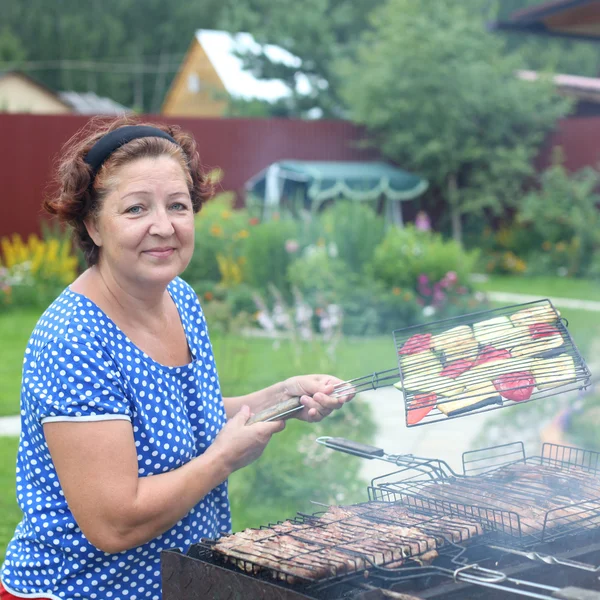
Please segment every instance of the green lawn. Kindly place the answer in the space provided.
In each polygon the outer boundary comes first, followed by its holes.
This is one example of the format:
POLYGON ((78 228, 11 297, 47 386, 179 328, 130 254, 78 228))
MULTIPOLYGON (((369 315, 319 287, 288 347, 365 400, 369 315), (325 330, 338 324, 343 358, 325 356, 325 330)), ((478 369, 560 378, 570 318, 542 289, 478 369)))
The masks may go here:
POLYGON ((4 556, 6 547, 13 534, 15 526, 21 520, 21 512, 16 502, 15 475, 15 464, 18 439, 11 437, 0 437, 0 547, 0 561, 4 556))
POLYGON ((20 385, 21 381, 21 370, 25 349, 30 335, 40 315, 39 311, 13 311, 0 313, 0 416, 13 415, 18 414, 20 385))
POLYGON ((571 298, 585 300, 595 300, 600 301, 600 281, 596 281, 581 279, 570 279, 555 277, 540 277, 506 276, 495 275, 497 276, 490 276, 486 282, 476 282, 475 287, 480 290, 486 292, 490 291, 520 293, 545 297, 550 296, 564 298, 571 298))

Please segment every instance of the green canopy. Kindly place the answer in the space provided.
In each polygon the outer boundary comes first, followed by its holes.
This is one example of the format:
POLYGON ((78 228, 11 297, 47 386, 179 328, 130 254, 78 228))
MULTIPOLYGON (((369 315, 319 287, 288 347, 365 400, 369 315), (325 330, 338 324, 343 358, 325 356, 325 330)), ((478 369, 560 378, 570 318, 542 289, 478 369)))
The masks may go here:
POLYGON ((347 162, 284 160, 272 164, 252 178, 246 184, 246 190, 264 202, 264 208, 267 213, 279 208, 291 198, 301 197, 303 206, 306 210, 317 211, 326 201, 338 198, 357 201, 375 201, 383 198, 389 201, 388 206, 395 206, 391 213, 392 220, 402 222, 399 202, 414 199, 423 193, 428 187, 428 182, 420 177, 383 162, 347 162))

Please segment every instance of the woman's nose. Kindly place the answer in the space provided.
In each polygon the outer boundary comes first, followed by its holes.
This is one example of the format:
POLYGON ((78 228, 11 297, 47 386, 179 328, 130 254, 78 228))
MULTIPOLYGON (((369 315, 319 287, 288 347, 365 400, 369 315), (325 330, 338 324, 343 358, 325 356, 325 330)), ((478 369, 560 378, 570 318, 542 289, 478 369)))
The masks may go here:
POLYGON ((156 210, 152 216, 152 222, 150 228, 149 233, 153 235, 158 235, 164 237, 172 235, 174 231, 173 223, 167 211, 161 208, 156 210))

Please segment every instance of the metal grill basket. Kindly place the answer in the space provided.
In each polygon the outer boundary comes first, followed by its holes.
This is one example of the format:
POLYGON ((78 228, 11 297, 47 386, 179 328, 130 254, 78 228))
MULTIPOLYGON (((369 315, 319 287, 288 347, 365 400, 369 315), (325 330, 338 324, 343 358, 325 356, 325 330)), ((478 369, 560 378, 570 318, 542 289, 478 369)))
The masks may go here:
POLYGON ((556 310, 548 299, 475 313, 394 331, 394 340, 398 356, 400 380, 395 386, 404 394, 407 427, 420 425, 524 403, 587 387, 590 383, 590 371, 567 330, 567 323, 556 310))

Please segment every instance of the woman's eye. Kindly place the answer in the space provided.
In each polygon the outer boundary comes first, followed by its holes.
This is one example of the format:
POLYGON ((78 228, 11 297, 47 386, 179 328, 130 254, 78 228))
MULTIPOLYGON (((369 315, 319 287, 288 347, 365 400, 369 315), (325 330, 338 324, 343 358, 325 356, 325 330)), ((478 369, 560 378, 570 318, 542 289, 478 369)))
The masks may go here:
POLYGON ((127 209, 126 212, 132 214, 140 214, 142 207, 138 205, 136 205, 127 209))
POLYGON ((178 211, 181 211, 186 209, 188 207, 184 204, 179 202, 173 203, 171 207, 178 211))

